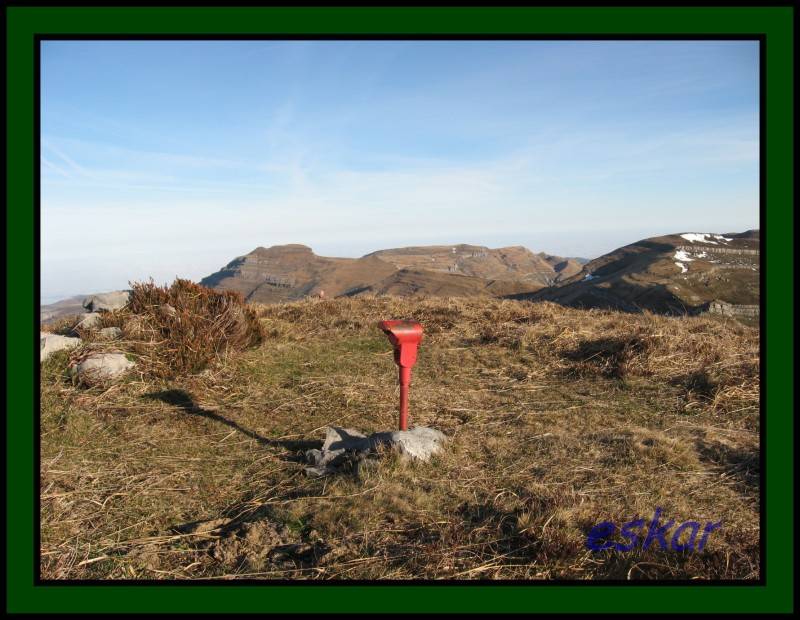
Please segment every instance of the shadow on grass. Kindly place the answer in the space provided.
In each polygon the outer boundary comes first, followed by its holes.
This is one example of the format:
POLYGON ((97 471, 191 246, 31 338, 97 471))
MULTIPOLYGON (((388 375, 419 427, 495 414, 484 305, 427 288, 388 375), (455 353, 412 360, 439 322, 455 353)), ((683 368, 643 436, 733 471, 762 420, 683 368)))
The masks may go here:
POLYGON ((298 440, 294 441, 284 440, 274 440, 266 438, 252 430, 244 427, 236 422, 225 417, 214 411, 202 408, 197 404, 189 393, 180 389, 170 389, 157 392, 153 392, 143 395, 147 399, 160 401, 178 408, 189 414, 214 421, 225 425, 256 441, 263 446, 274 447, 280 447, 293 452, 304 451, 313 448, 321 448, 322 442, 318 440, 298 440))
MULTIPOLYGON (((647 342, 637 336, 591 339, 580 342, 577 347, 564 353, 563 357, 577 366, 577 371, 590 371, 609 378, 618 379, 624 379, 627 372, 627 363, 637 355, 646 352, 648 346, 647 342)), ((568 373, 573 372, 576 368, 569 368, 568 373)))
POLYGON ((696 447, 700 459, 716 466, 721 472, 734 479, 747 488, 760 491, 760 463, 758 451, 744 448, 733 447, 717 441, 697 440, 696 447))

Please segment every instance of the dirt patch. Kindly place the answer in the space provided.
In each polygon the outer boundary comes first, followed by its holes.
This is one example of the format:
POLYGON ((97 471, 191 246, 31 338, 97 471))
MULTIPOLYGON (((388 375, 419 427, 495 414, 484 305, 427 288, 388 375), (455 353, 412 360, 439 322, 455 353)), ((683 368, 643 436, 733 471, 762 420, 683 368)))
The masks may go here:
MULTIPOLYGON (((255 574, 288 573, 295 577, 303 577, 313 573, 312 569, 331 551, 331 547, 318 537, 313 530, 289 527, 267 509, 261 509, 241 520, 215 519, 187 523, 175 527, 173 531, 180 532, 182 537, 172 545, 186 545, 195 550, 198 563, 213 565, 212 570, 229 578, 249 577, 255 574)), ((136 556, 143 556, 141 549, 136 556)))
POLYGON ((290 534, 287 528, 265 520, 245 523, 232 530, 227 531, 220 539, 215 542, 210 550, 212 557, 226 568, 238 571, 242 569, 250 571, 259 571, 264 569, 271 557, 275 555, 276 550, 287 546, 287 540, 290 534))

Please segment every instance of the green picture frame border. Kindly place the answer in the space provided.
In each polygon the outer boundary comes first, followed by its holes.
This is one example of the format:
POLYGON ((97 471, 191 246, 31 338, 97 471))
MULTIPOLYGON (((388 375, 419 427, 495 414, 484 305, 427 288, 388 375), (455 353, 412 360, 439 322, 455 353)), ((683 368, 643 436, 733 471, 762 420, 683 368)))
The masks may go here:
POLYGON ((422 612, 754 612, 788 612, 793 610, 794 547, 793 480, 793 152, 794 8, 790 6, 516 7, 335 7, 59 7, 6 5, 7 129, 7 267, 6 564, 7 612, 422 612), (762 509, 766 509, 765 585, 563 584, 551 583, 513 584, 371 585, 301 583, 288 585, 180 584, 34 584, 35 499, 34 458, 36 352, 38 257, 35 253, 36 155, 35 38, 54 34, 69 35, 310 35, 482 35, 581 36, 764 35, 766 73, 764 107, 762 218, 765 317, 762 321, 766 376, 762 397, 765 406, 766 486, 762 491, 762 509))

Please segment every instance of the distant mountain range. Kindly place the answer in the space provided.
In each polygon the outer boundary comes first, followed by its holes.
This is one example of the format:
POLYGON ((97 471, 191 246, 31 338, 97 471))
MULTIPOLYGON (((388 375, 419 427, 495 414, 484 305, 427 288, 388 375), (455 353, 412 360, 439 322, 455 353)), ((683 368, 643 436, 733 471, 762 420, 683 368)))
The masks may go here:
POLYGON ((552 287, 529 294, 512 295, 516 298, 553 301, 563 305, 592 308, 606 308, 633 311, 645 309, 661 313, 693 313, 707 309, 712 302, 719 301, 736 306, 758 306, 760 294, 760 237, 758 229, 740 233, 683 233, 645 239, 610 252, 585 264, 580 272, 552 287))
POLYGON ((327 297, 350 296, 368 293, 402 295, 426 294, 442 296, 501 296, 535 292, 580 272, 582 265, 576 260, 541 253, 536 254, 521 246, 492 249, 483 246, 467 245, 409 247, 377 251, 360 258, 334 258, 317 256, 308 246, 293 244, 267 248, 259 247, 248 254, 235 259, 219 271, 203 279, 200 284, 213 288, 239 291, 249 301, 267 303, 295 300, 323 292, 327 297))
MULTIPOLYGON (((200 280, 202 285, 217 289, 239 291, 247 301, 266 303, 292 301, 322 294, 328 298, 369 294, 503 297, 519 299, 545 300, 576 307, 617 309, 628 311, 648 310, 660 313, 696 313, 722 302, 756 314, 759 297, 759 230, 751 230, 741 233, 679 233, 641 240, 591 260, 555 256, 517 246, 493 249, 467 244, 406 247, 376 251, 359 258, 318 257, 308 246, 295 244, 258 248, 231 261, 219 271, 200 280)), ((80 297, 41 307, 42 320, 51 320, 65 314, 80 312, 80 297)))

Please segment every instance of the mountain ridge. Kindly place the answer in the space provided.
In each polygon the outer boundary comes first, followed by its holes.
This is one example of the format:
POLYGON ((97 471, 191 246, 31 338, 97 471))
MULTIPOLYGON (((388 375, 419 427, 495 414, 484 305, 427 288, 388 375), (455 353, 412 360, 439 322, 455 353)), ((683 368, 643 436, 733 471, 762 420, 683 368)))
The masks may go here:
POLYGON ((370 293, 379 294, 461 296, 479 295, 498 296, 533 292, 580 271, 581 265, 575 260, 542 253, 535 254, 522 246, 495 248, 466 244, 427 246, 411 246, 374 251, 358 258, 323 257, 315 254, 311 248, 301 243, 266 247, 261 246, 231 261, 220 270, 202 279, 200 284, 213 288, 238 291, 250 302, 271 303, 294 300, 323 293, 328 297, 350 296, 370 293))
POLYGON ((516 299, 544 300, 574 307, 614 309, 628 311, 648 310, 660 313, 679 314, 702 312, 715 302, 746 306, 758 305, 760 294, 760 233, 755 229, 739 233, 679 233, 643 239, 616 249, 586 263, 580 272, 547 289, 528 294, 513 295, 516 299))
MULTIPOLYGON (((377 250, 356 258, 318 256, 309 245, 294 243, 267 247, 261 246, 234 259, 199 282, 206 287, 240 292, 247 301, 263 303, 289 302, 308 297, 349 297, 373 294, 379 295, 505 298, 536 301, 552 301, 566 306, 611 309, 635 312, 645 310, 669 314, 692 314, 726 306, 740 307, 757 316, 760 293, 760 230, 752 229, 739 233, 677 233, 641 239, 590 260, 536 253, 521 245, 496 248, 469 244, 410 246, 377 250)), ((42 321, 81 311, 78 297, 40 307, 42 321)))

